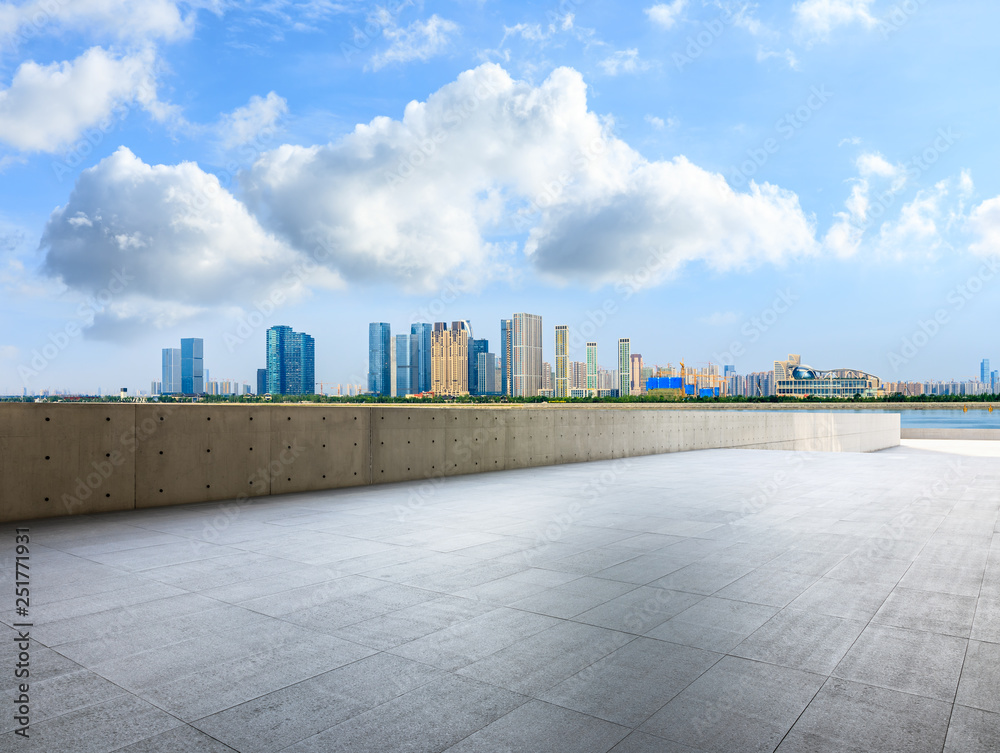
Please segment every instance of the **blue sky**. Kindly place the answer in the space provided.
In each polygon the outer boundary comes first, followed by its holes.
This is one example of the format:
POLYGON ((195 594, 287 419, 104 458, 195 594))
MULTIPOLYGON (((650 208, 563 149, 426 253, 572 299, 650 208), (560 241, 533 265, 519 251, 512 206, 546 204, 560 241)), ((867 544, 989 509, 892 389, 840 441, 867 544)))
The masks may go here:
POLYGON ((888 380, 970 378, 984 356, 1000 362, 1000 188, 995 30, 1000 9, 984 0, 788 0, 756 3, 694 0, 637 3, 353 2, 114 0, 31 0, 0 6, 0 391, 145 389, 158 377, 160 350, 187 336, 202 336, 211 375, 251 382, 264 360, 265 327, 284 323, 316 337, 317 379, 332 383, 365 381, 368 321, 387 321, 400 333, 414 320, 471 319, 477 336, 498 340, 500 319, 520 310, 543 315, 549 361, 557 323, 598 342, 602 363, 611 368, 619 336, 652 363, 734 363, 739 373, 764 370, 791 351, 818 368, 858 367, 888 380))

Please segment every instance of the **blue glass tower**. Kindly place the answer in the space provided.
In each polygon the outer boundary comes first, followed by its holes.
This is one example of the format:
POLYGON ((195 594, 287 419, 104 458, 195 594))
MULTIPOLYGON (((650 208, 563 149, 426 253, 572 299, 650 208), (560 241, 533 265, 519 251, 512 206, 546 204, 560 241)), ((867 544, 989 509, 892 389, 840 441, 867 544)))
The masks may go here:
POLYGON ((411 342, 411 335, 401 334, 393 337, 393 345, 396 357, 396 396, 405 396, 414 392, 411 382, 412 378, 412 370, 410 362, 411 342))
POLYGON ((468 346, 468 367, 469 371, 468 382, 469 393, 475 395, 481 394, 479 388, 479 355, 487 353, 489 349, 488 339, 470 339, 468 346))
POLYGON ((388 396, 391 389, 391 336, 389 323, 370 323, 369 334, 369 359, 368 392, 372 394, 388 396))
POLYGON ((262 395, 267 393, 267 371, 266 367, 261 369, 257 369, 257 395, 262 395))
POLYGON ((314 338, 308 334, 295 332, 289 326, 274 326, 267 330, 267 352, 266 391, 271 394, 294 395, 315 394, 315 349, 314 338))
POLYGON ((410 366, 412 371, 411 384, 413 394, 431 391, 431 337, 432 327, 430 323, 415 323, 411 325, 410 352, 410 366))
POLYGON ((205 393, 203 355, 203 338, 182 338, 181 343, 181 393, 188 395, 196 395, 205 393))

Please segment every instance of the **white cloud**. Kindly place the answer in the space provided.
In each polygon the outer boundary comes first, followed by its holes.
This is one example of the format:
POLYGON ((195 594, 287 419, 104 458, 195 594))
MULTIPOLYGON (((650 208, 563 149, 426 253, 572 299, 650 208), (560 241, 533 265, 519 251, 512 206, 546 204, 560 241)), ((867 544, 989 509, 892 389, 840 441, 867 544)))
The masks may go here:
POLYGON ((842 139, 838 144, 838 148, 846 145, 852 145, 856 146, 861 144, 861 137, 849 137, 842 139))
POLYGON ((970 249, 973 253, 983 256, 1000 256, 1000 196, 985 201, 973 208, 968 217, 967 229, 973 234, 975 241, 971 244, 970 249))
POLYGON ((348 281, 388 281, 410 289, 433 290, 447 280, 473 284, 492 273, 504 248, 488 240, 530 230, 524 249, 531 264, 551 278, 598 284, 613 281, 645 264, 654 253, 660 259, 646 281, 653 285, 687 262, 701 261, 718 270, 745 268, 817 251, 813 228, 794 194, 769 185, 753 186, 749 193, 734 192, 721 175, 709 173, 681 157, 669 162, 649 162, 610 132, 610 123, 589 110, 583 77, 573 69, 559 68, 537 87, 514 79, 494 63, 464 73, 422 102, 410 102, 401 121, 379 117, 338 142, 320 147, 283 146, 265 155, 241 179, 249 207, 292 246, 307 250, 323 239, 334 249, 330 265, 348 281))
POLYGON ((458 25, 435 14, 425 21, 416 20, 405 28, 396 27, 393 20, 384 19, 383 36, 391 42, 389 48, 373 57, 370 64, 373 70, 378 70, 391 63, 404 63, 416 60, 425 61, 445 51, 453 36, 458 30, 458 25))
POLYGON ((14 39, 35 37, 50 28, 96 33, 102 37, 110 36, 131 41, 160 39, 170 41, 188 37, 193 32, 195 11, 192 7, 200 5, 211 7, 212 3, 186 3, 190 10, 184 15, 174 0, 79 0, 33 0, 18 5, 8 2, 0 3, 0 36, 14 39))
POLYGON ((681 14, 687 6, 687 0, 673 0, 673 2, 656 4, 644 10, 645 13, 653 23, 665 29, 673 28, 676 24, 681 14))
POLYGON ((175 166, 147 165, 123 146, 117 152, 81 173, 66 205, 52 212, 39 245, 46 251, 44 271, 80 293, 92 295, 108 287, 117 272, 126 279, 110 307, 97 323, 107 326, 127 320, 166 325, 204 309, 226 304, 250 306, 301 257, 284 243, 264 231, 243 205, 220 186, 218 179, 188 161, 175 166))
POLYGON ((791 70, 799 70, 799 61, 797 57, 791 49, 786 48, 783 52, 774 50, 767 49, 761 46, 757 52, 757 62, 763 62, 769 59, 776 58, 784 60, 791 70))
POLYGON ((902 168, 891 164, 879 153, 864 153, 858 157, 856 162, 860 175, 864 177, 876 176, 886 178, 894 178, 901 174, 902 168))
POLYGON ((286 100, 272 91, 265 98, 255 95, 250 98, 248 104, 235 110, 221 119, 218 128, 221 143, 224 149, 242 145, 258 139, 261 134, 272 130, 276 122, 286 114, 288 109, 286 100))
POLYGON ((651 67, 649 63, 640 59, 638 49, 632 48, 626 50, 614 52, 612 55, 599 62, 599 66, 609 75, 614 76, 620 73, 635 73, 647 70, 651 67))
POLYGON ((792 7, 796 20, 796 30, 805 37, 824 39, 836 28, 857 23, 869 29, 877 25, 877 19, 872 16, 871 11, 872 0, 803 0, 792 7))
POLYGON ((665 128, 666 124, 662 118, 648 114, 643 118, 650 126, 657 130, 662 130, 665 128))
POLYGON ((54 152, 72 143, 84 129, 95 126, 107 117, 117 105, 138 101, 155 116, 164 117, 169 113, 169 108, 157 101, 153 71, 154 59, 151 51, 117 57, 101 48, 95 47, 88 50, 75 60, 43 66, 29 60, 19 66, 9 87, 0 91, 0 140, 22 151, 54 152))

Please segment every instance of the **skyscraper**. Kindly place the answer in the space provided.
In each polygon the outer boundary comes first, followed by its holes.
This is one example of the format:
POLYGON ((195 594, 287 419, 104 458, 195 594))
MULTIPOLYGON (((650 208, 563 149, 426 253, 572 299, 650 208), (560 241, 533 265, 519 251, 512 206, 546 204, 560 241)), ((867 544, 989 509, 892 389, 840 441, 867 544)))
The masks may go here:
POLYGON ((413 393, 411 382, 413 370, 410 361, 412 335, 401 334, 394 337, 394 342, 396 385, 395 396, 405 396, 413 393))
POLYGON ((587 382, 586 386, 587 390, 599 388, 597 375, 598 369, 597 342, 588 342, 586 346, 587 358, 587 382))
POLYGON ((181 386, 182 382, 181 375, 182 360, 181 355, 181 349, 177 348, 162 348, 161 390, 161 394, 177 394, 182 392, 181 386))
POLYGON ((568 397, 570 388, 569 375, 568 340, 568 327, 564 325, 556 325, 555 330, 555 397, 560 398, 568 397))
POLYGON ((371 323, 369 330, 369 357, 368 390, 370 394, 389 396, 391 387, 391 340, 390 325, 386 323, 371 323))
POLYGON ((203 348, 203 338, 182 338, 181 343, 181 393, 188 395, 197 395, 205 392, 204 379, 203 348))
POLYGON ((257 394, 262 395, 267 393, 267 371, 266 367, 261 369, 257 369, 257 394))
POLYGON ((435 322, 431 337, 431 391, 436 395, 458 396, 469 393, 468 385, 469 369, 468 363, 469 351, 469 329, 466 321, 454 321, 449 329, 444 322, 435 322))
POLYGON ((643 367, 643 360, 641 354, 630 354, 630 373, 629 377, 630 385, 630 394, 636 396, 640 395, 644 392, 643 367))
POLYGON ((477 386, 478 394, 483 395, 495 395, 498 391, 498 386, 496 381, 497 365, 497 359, 495 354, 486 352, 479 352, 477 359, 477 368, 478 382, 477 386))
POLYGON ((983 359, 981 363, 981 372, 980 381, 987 385, 989 385, 991 381, 990 362, 990 359, 983 359))
POLYGON ((305 333, 294 332, 289 326, 279 325, 267 329, 267 367, 266 384, 268 393, 286 395, 298 395, 315 394, 315 349, 314 338, 305 333))
POLYGON ((431 334, 432 328, 430 323, 411 323, 410 353, 411 382, 412 394, 429 392, 431 388, 431 334))
POLYGON ((542 316, 516 312, 513 317, 513 395, 520 397, 537 396, 542 386, 542 316))
POLYGON ((487 339, 470 339, 468 347, 468 359, 469 369, 468 386, 470 394, 481 394, 479 390, 479 355, 487 353, 489 349, 489 344, 487 339))
POLYGON ((501 334, 499 359, 501 372, 501 383, 499 387, 501 394, 509 396, 513 395, 513 323, 511 319, 501 319, 501 334))
POLYGON ((623 397, 630 394, 630 338, 621 338, 618 342, 619 351, 618 366, 618 383, 619 396, 623 397))

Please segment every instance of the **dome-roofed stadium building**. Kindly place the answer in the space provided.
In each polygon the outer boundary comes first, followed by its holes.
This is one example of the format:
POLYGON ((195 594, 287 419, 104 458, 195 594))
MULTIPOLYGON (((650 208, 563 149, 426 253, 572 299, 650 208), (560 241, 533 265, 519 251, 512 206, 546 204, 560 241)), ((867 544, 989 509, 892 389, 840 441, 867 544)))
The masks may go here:
POLYGON ((877 397, 881 389, 881 383, 878 377, 861 371, 850 369, 818 370, 803 364, 800 355, 790 354, 787 360, 774 362, 775 395, 803 398, 811 396, 849 399, 857 395, 864 397, 877 397))

